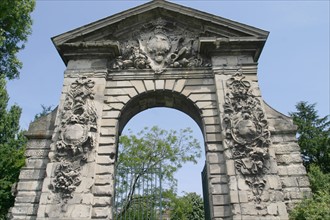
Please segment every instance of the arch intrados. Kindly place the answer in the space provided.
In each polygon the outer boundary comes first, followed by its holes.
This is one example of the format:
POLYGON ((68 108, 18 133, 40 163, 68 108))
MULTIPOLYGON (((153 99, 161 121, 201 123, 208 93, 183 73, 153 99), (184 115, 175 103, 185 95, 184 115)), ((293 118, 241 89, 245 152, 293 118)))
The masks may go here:
POLYGON ((154 91, 149 91, 138 95, 130 99, 123 108, 119 117, 119 135, 122 133, 123 129, 130 119, 139 113, 143 111, 151 108, 160 107, 166 107, 175 109, 180 111, 190 116, 197 124, 203 133, 202 119, 201 114, 201 110, 197 107, 195 103, 185 96, 177 92, 169 90, 158 90, 154 91))

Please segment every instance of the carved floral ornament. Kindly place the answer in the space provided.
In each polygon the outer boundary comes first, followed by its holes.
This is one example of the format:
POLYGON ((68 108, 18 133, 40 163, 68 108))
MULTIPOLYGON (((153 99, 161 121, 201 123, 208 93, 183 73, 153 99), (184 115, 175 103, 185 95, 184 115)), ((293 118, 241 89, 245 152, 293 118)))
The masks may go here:
POLYGON ((269 157, 268 150, 270 143, 270 133, 268 129, 268 123, 266 119, 259 99, 252 94, 250 88, 251 87, 250 82, 246 81, 241 73, 238 73, 228 80, 227 83, 228 93, 226 94, 224 108, 225 114, 224 118, 226 133, 226 144, 232 148, 232 156, 234 160, 236 169, 242 174, 253 193, 254 199, 257 203, 261 203, 261 196, 265 187, 266 181, 264 177, 267 169, 266 165, 269 157))
POLYGON ((142 27, 140 32, 134 34, 131 40, 122 43, 122 55, 117 57, 111 64, 110 68, 114 70, 129 69, 151 69, 155 71, 155 73, 162 73, 167 68, 181 68, 206 67, 210 67, 210 62, 206 59, 200 56, 197 51, 197 39, 198 33, 191 33, 181 30, 174 24, 161 18, 160 18, 142 27))
POLYGON ((96 122, 97 118, 96 112, 93 101, 94 95, 92 89, 95 83, 91 80, 83 77, 77 80, 71 84, 70 89, 66 97, 61 117, 61 123, 58 127, 57 132, 57 139, 55 142, 56 149, 54 159, 58 164, 55 170, 55 178, 52 186, 55 193, 59 193, 62 199, 67 199, 72 197, 72 193, 81 182, 80 177, 80 167, 87 161, 88 154, 95 145, 95 135, 97 130, 97 126, 96 122))

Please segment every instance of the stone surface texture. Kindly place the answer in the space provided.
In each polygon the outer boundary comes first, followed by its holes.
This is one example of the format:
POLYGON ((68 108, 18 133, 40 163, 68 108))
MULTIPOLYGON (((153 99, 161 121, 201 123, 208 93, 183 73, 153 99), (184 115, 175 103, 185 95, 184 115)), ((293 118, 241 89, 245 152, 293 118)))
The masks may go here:
POLYGON ((309 182, 300 155, 300 150, 295 136, 296 128, 288 117, 276 111, 263 101, 259 87, 257 75, 258 60, 269 32, 165 1, 156 0, 55 37, 53 41, 67 67, 64 77, 63 89, 58 108, 48 115, 32 123, 27 134, 29 140, 26 152, 27 162, 20 174, 15 204, 10 213, 12 219, 35 219, 39 220, 62 219, 113 219, 113 209, 115 190, 115 168, 118 138, 127 122, 138 113, 151 107, 167 107, 177 109, 189 115, 200 127, 204 135, 206 163, 203 173, 203 187, 207 218, 216 220, 235 219, 288 219, 288 212, 305 196, 310 196, 309 182))

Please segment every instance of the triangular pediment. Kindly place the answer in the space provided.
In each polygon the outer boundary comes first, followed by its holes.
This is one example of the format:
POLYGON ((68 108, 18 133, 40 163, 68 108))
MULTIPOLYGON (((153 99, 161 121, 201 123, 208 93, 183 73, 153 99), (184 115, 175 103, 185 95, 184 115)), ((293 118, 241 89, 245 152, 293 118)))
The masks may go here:
MULTIPOLYGON (((222 49, 227 51, 230 50, 250 51, 256 61, 260 54, 268 35, 268 32, 257 28, 183 6, 162 0, 155 0, 139 6, 105 18, 87 25, 57 36, 52 39, 65 64, 71 59, 84 56, 88 53, 91 56, 106 56, 114 58, 127 54, 126 48, 139 47, 147 53, 159 45, 159 41, 163 41, 166 53, 179 55, 179 49, 181 54, 188 52, 182 50, 193 50, 197 53, 220 52, 219 44, 223 45, 222 49), (159 39, 150 40, 153 38, 163 38, 159 39)), ((155 65, 160 62, 161 56, 155 55, 155 65)))

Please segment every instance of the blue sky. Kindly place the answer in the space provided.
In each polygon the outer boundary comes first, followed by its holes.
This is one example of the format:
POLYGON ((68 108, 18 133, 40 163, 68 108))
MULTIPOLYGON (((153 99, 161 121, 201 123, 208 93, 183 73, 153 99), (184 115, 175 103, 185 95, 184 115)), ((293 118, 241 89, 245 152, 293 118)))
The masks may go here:
MULTIPOLYGON (((274 108, 285 114, 295 110, 295 104, 302 100, 317 104, 317 109, 322 116, 330 113, 329 94, 329 73, 329 1, 212 1, 173 1, 173 2, 266 30, 271 32, 259 60, 259 83, 264 100, 274 108)), ((18 55, 23 64, 20 79, 11 81, 6 85, 10 96, 10 104, 16 103, 23 108, 21 127, 25 130, 36 114, 41 111, 41 104, 54 107, 58 104, 62 85, 65 66, 50 39, 52 37, 138 5, 145 3, 147 1, 122 1, 106 0, 99 1, 75 0, 37 0, 36 8, 32 15, 34 21, 33 30, 25 49, 18 55)), ((177 129, 187 127, 192 127, 196 133, 196 137, 202 141, 201 133, 195 123, 187 116, 175 110, 153 109, 140 113, 129 122, 125 128, 137 129, 156 124, 167 129, 172 128, 177 129)), ((179 180, 184 186, 187 191, 199 191, 200 172, 203 166, 203 159, 193 170, 188 166, 181 176, 183 180, 179 180), (196 184, 185 183, 184 179, 188 180, 196 179, 196 184)))

